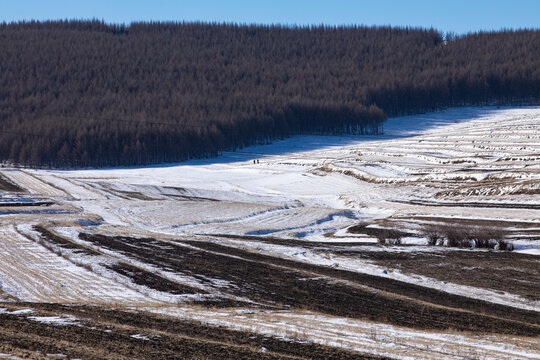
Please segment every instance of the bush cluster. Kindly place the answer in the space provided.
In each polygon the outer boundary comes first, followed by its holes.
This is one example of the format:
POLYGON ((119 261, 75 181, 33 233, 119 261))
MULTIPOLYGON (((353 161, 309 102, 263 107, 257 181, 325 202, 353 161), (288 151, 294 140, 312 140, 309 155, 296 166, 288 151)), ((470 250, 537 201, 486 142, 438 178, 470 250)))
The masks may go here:
POLYGON ((498 250, 513 250, 513 245, 505 240, 505 230, 497 227, 483 226, 455 225, 430 225, 425 227, 424 233, 428 240, 428 245, 438 246, 459 247, 484 248, 498 250))

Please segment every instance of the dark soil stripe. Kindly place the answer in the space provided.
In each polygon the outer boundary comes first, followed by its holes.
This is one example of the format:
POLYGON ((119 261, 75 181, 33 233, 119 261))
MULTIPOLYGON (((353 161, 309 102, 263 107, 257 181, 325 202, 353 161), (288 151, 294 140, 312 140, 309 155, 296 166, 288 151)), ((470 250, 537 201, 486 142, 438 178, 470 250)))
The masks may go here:
POLYGON ((537 313, 483 302, 389 279, 292 261, 253 253, 208 242, 184 241, 186 245, 198 247, 200 250, 147 238, 110 237, 102 235, 80 234, 81 238, 112 250, 151 264, 205 279, 215 279, 227 281, 232 285, 226 290, 236 295, 248 297, 253 301, 307 309, 333 315, 366 319, 410 327, 445 330, 449 328, 467 331, 501 333, 534 336, 540 335, 537 313), (335 281, 335 279, 351 281, 355 284, 366 285, 383 293, 335 281), (406 299, 391 294, 404 295, 406 299), (454 309, 444 308, 440 306, 453 307, 454 309))

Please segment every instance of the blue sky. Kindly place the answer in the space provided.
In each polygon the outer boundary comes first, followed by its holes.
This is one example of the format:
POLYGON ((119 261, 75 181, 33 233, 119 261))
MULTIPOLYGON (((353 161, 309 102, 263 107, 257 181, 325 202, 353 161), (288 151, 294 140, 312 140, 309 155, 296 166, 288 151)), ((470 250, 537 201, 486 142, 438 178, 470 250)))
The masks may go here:
POLYGON ((502 28, 540 28, 540 0, 368 0, 274 0, 268 1, 246 0, 175 0, 82 0, 0 0, 0 21, 63 19, 83 19, 96 18, 115 23, 127 23, 144 20, 163 21, 187 21, 257 23, 277 23, 295 25, 325 24, 334 25, 351 24, 435 27, 440 30, 461 33, 480 30, 498 30, 502 28))

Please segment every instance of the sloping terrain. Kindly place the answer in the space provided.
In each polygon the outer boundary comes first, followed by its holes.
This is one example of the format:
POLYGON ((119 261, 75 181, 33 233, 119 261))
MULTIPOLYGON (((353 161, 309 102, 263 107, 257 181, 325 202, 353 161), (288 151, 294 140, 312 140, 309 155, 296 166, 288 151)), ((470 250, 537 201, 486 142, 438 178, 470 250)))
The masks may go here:
POLYGON ((66 171, 2 169, 0 208, 0 335, 3 339, 0 354, 36 358, 57 354, 75 358, 163 358, 184 357, 353 358, 538 358, 540 333, 540 141, 540 108, 531 107, 514 109, 466 108, 388 120, 383 137, 298 137, 226 154, 217 158, 156 167, 66 171), (481 233, 499 240, 493 247, 481 248, 481 233), (457 233, 473 239, 450 247, 451 235, 457 233))

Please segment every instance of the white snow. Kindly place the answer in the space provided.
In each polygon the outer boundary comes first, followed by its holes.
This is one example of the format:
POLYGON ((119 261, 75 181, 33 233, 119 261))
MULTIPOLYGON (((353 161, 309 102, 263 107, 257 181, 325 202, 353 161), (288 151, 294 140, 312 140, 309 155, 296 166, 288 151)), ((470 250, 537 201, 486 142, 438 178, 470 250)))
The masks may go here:
POLYGON ((131 335, 131 337, 137 339, 146 341, 150 341, 150 338, 149 337, 142 334, 133 334, 135 335, 131 335))
POLYGON ((31 316, 27 317, 27 319, 38 322, 51 325, 62 326, 74 325, 81 326, 79 319, 71 315, 64 315, 58 316, 31 316))
MULTIPOLYGON (((252 147, 211 159, 189 161, 185 163, 141 168, 63 171, 36 171, 31 173, 76 198, 73 204, 109 224, 174 235, 197 233, 221 233, 287 236, 318 240, 325 234, 342 230, 362 220, 427 213, 432 216, 445 216, 448 211, 464 217, 493 218, 535 221, 540 218, 536 209, 458 208, 407 206, 402 203, 412 200, 433 200, 437 193, 450 192, 436 201, 445 202, 476 201, 538 205, 540 200, 519 192, 532 187, 526 181, 540 180, 540 172, 530 166, 531 162, 516 160, 509 173, 506 158, 528 159, 540 148, 540 140, 531 138, 537 129, 540 109, 532 107, 515 109, 475 108, 460 108, 422 115, 390 119, 385 123, 385 136, 296 136, 268 145, 252 147), (128 192, 144 194, 154 200, 138 201, 129 198, 128 192), (514 180, 512 184, 491 184, 486 179, 495 180, 503 176, 514 180), (259 164, 253 164, 253 158, 261 159, 259 164)), ((537 249, 540 245, 531 243, 537 249)))
MULTIPOLYGON (((539 358, 537 345, 526 339, 426 332, 314 314, 188 309, 184 302, 203 295, 176 296, 151 290, 111 271, 106 265, 122 261, 155 273, 168 279, 222 296, 219 290, 233 285, 208 279, 207 283, 188 275, 157 268, 106 249, 99 249, 101 256, 89 256, 52 245, 53 252, 39 244, 31 225, 42 224, 79 243, 92 247, 78 238, 79 232, 99 233, 167 239, 216 239, 217 234, 246 235, 331 243, 336 242, 360 243, 368 251, 411 252, 430 251, 423 236, 403 238, 404 246, 380 247, 372 236, 348 233, 349 226, 391 220, 406 223, 419 235, 423 224, 460 219, 512 223, 508 228, 516 252, 540 255, 540 194, 540 107, 506 108, 483 107, 479 108, 458 108, 421 115, 388 119, 382 136, 296 136, 267 145, 249 147, 237 152, 225 152, 216 158, 147 167, 74 170, 2 170, 2 174, 29 191, 23 196, 1 195, 0 201, 11 203, 49 201, 55 204, 34 212, 3 206, 0 212, 0 298, 42 302, 119 304, 137 309, 148 307, 156 311, 293 339, 302 339, 400 358, 450 358, 462 355, 472 358, 539 358)), ((365 260, 313 251, 299 246, 276 245, 248 240, 219 240, 225 244, 276 256, 390 278, 460 295, 529 310, 540 311, 540 303, 511 293, 454 284, 422 276, 391 271, 365 260)), ((34 316, 33 320, 59 325, 77 325, 77 319, 34 316)), ((149 340, 143 334, 134 334, 138 339, 149 340)), ((20 315, 28 315, 33 311, 27 308, 20 315)), ((0 307, 0 314, 12 313, 0 307)))
POLYGON ((298 312, 262 310, 209 310, 194 308, 182 310, 171 308, 165 309, 147 309, 151 311, 246 331, 251 331, 292 341, 307 341, 359 351, 399 359, 445 359, 468 358, 495 359, 514 359, 518 358, 539 359, 537 338, 519 338, 503 335, 458 334, 423 330, 418 330, 354 319, 336 317, 306 312, 298 312))
POLYGON ((0 314, 17 315, 24 315, 34 313, 34 310, 30 309, 24 309, 12 311, 8 311, 10 310, 4 308, 0 308, 0 314))

